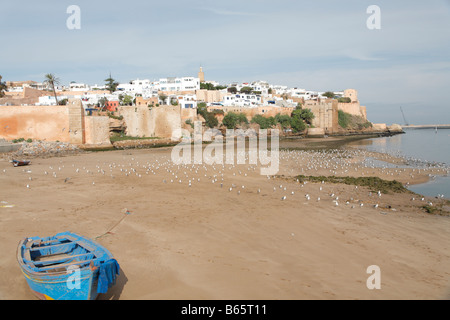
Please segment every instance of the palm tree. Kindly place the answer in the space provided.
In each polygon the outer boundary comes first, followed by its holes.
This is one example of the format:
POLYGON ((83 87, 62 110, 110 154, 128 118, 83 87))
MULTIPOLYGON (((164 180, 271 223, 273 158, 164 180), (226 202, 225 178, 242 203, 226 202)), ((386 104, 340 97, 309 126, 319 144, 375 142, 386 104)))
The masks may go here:
POLYGON ((60 80, 53 74, 46 74, 44 83, 53 90, 54 96, 55 96, 56 104, 57 105, 59 104, 58 101, 56 93, 55 86, 56 85, 60 84, 60 80))

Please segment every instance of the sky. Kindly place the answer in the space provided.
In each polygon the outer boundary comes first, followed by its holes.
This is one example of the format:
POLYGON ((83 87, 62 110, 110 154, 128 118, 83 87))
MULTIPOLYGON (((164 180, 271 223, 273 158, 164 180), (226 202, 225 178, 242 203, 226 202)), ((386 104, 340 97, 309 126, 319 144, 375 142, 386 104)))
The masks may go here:
POLYGON ((358 89, 360 103, 366 106, 369 120, 375 123, 405 124, 399 106, 404 110, 407 122, 413 124, 450 124, 450 101, 447 94, 450 88, 450 0, 411 1, 319 0, 315 1, 273 0, 241 0, 215 1, 211 0, 121 1, 44 0, 36 1, 15 0, 2 3, 0 14, 2 37, 0 48, 0 73, 4 81, 34 80, 41 82, 47 73, 53 73, 66 85, 72 81, 102 85, 110 73, 118 82, 127 82, 136 78, 153 80, 171 76, 196 76, 200 66, 204 69, 206 80, 213 80, 222 84, 263 80, 269 83, 318 91, 339 91, 349 88, 358 89), (367 24, 374 14, 366 11, 371 4, 380 7, 380 29, 368 29, 367 24), (67 20, 72 21, 72 12, 67 13, 67 7, 77 5, 80 9, 80 29, 68 29, 67 20))

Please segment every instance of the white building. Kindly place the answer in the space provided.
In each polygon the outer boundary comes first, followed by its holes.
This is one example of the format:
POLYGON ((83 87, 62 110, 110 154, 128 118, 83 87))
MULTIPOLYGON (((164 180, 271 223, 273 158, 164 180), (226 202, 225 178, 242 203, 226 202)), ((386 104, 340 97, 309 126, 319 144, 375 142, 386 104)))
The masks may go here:
POLYGON ((137 80, 133 80, 128 83, 122 83, 118 85, 116 91, 118 91, 131 95, 142 94, 152 88, 152 83, 150 80, 146 79, 143 80, 139 79, 135 79, 137 80))
POLYGON ((272 88, 272 93, 275 94, 283 94, 287 93, 288 89, 288 87, 287 86, 275 85, 270 85, 271 90, 272 88))
POLYGON ((86 84, 82 83, 79 83, 73 82, 69 84, 69 90, 72 91, 88 91, 90 90, 90 86, 86 84))
POLYGON ((290 94, 291 97, 298 98, 303 98, 306 102, 306 100, 310 100, 317 99, 317 98, 322 95, 318 92, 314 91, 309 91, 304 89, 292 88, 288 90, 287 89, 286 93, 290 94))
POLYGON ((220 104, 224 106, 242 106, 255 107, 262 104, 262 99, 260 95, 250 94, 239 93, 235 94, 231 94, 224 96, 222 101, 220 104))
POLYGON ((268 95, 268 91, 270 87, 269 83, 268 83, 265 81, 254 81, 256 82, 252 82, 249 86, 250 87, 255 91, 261 92, 262 95, 268 95))
POLYGON ((191 95, 184 95, 178 96, 178 102, 182 109, 183 108, 197 108, 197 98, 195 94, 191 95))
POLYGON ((160 91, 194 91, 200 89, 200 78, 188 77, 177 78, 175 77, 169 77, 167 78, 159 79, 159 81, 153 82, 153 89, 160 91))
MULTIPOLYGON (((38 98, 39 100, 39 102, 34 105, 38 106, 48 106, 57 105, 56 101, 55 96, 42 96, 38 98)), ((68 98, 67 96, 58 96, 58 102, 68 98)))
POLYGON ((100 86, 96 84, 91 86, 91 90, 107 90, 106 87, 106 85, 104 85, 100 86))

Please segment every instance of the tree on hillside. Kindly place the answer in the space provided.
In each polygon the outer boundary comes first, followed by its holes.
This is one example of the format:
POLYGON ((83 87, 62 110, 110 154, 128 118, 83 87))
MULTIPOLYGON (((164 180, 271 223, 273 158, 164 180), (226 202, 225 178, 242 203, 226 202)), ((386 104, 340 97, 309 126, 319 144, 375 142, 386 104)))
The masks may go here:
POLYGON ((260 129, 266 129, 270 128, 276 124, 275 119, 274 117, 265 117, 259 114, 257 114, 252 118, 251 123, 257 123, 260 127, 260 129))
POLYGON ((215 113, 213 112, 209 112, 207 109, 207 104, 204 102, 199 102, 197 106, 197 114, 201 115, 205 120, 205 125, 210 128, 213 128, 217 126, 218 124, 218 120, 215 116, 215 113))
POLYGON ((200 83, 200 89, 213 90, 215 90, 215 86, 211 83, 207 82, 203 83, 200 83))
POLYGON ((333 92, 329 91, 326 92, 321 95, 331 99, 335 97, 333 96, 335 96, 333 92))
POLYGON ((60 80, 53 74, 47 74, 46 73, 44 82, 53 92, 55 97, 56 103, 57 106, 58 104, 58 100, 57 98, 55 86, 60 84, 60 80))
POLYGON ((159 99, 162 103, 164 106, 166 103, 166 99, 167 101, 168 96, 163 94, 160 94, 159 97, 159 99))
POLYGON ((351 103, 351 98, 347 97, 340 97, 342 98, 338 98, 338 102, 341 103, 351 103))
POLYGON ((227 90, 228 92, 232 94, 236 94, 237 92, 237 88, 235 87, 229 87, 227 90))
POLYGON ((131 106, 133 103, 133 97, 125 94, 126 95, 119 95, 119 103, 123 106, 131 106))
POLYGON ((250 87, 246 86, 247 87, 242 87, 240 91, 242 93, 249 94, 254 90, 250 87))
POLYGON ((2 76, 0 76, 0 98, 4 97, 5 93, 4 92, 6 91, 7 87, 5 82, 2 82, 2 76))
POLYGON ((103 98, 98 99, 98 107, 99 107, 102 112, 103 110, 106 105, 108 101, 109 100, 105 97, 101 97, 103 98))
POLYGON ((106 89, 111 93, 113 93, 117 88, 119 84, 119 83, 115 81, 116 80, 111 77, 111 73, 107 79, 105 79, 106 85, 106 89))
POLYGON ((239 114, 232 112, 230 112, 226 114, 222 121, 223 125, 224 125, 229 129, 233 129, 238 125, 243 123, 248 124, 248 121, 244 113, 239 113, 239 114))
POLYGON ((294 133, 295 132, 301 132, 305 130, 306 129, 306 125, 305 123, 298 114, 293 114, 292 118, 291 119, 291 127, 294 133))
POLYGON ((315 116, 311 110, 312 109, 297 109, 292 112, 292 117, 297 116, 302 119, 306 123, 311 125, 312 124, 312 120, 316 117, 315 116))
POLYGON ((277 124, 278 122, 282 127, 284 129, 288 128, 291 124, 291 117, 288 115, 284 115, 278 114, 275 116, 275 120, 277 124))

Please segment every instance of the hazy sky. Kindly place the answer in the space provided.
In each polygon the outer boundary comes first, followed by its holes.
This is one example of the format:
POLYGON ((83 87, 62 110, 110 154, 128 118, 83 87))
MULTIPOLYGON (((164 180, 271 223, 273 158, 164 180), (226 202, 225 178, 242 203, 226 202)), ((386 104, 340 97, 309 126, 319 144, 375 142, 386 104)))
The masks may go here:
POLYGON ((73 81, 102 85, 109 74, 122 83, 139 78, 156 79, 169 76, 196 76, 200 65, 204 68, 206 79, 225 83, 264 80, 270 83, 321 91, 335 91, 353 87, 358 90, 361 103, 367 106, 369 119, 373 122, 404 123, 399 107, 402 106, 410 123, 450 123, 450 103, 447 96, 450 88, 450 0, 410 1, 320 0, 316 1, 272 0, 241 0, 215 1, 211 0, 121 1, 99 1, 56 0, 24 1, 16 0, 2 3, 0 14, 0 25, 2 32, 0 55, 0 73, 4 80, 29 80, 42 81, 45 73, 55 73, 65 85, 73 81), (381 10, 381 30, 369 30, 365 24, 370 15, 366 11, 369 5, 378 5, 381 10), (68 30, 66 22, 70 15, 66 11, 69 5, 78 5, 81 10, 81 30, 68 30))

